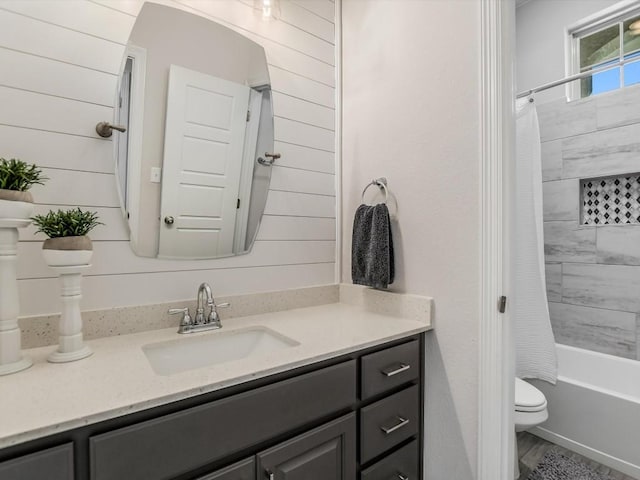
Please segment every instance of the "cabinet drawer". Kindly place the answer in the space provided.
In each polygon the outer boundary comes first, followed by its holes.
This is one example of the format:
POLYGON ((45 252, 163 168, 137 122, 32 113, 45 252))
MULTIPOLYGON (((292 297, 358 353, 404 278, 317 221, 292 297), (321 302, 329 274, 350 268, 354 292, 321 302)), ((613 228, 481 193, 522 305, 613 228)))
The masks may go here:
POLYGON ((415 385, 366 407, 361 410, 361 462, 364 463, 381 454, 390 448, 416 434, 419 430, 420 409, 419 404, 419 386, 415 385))
POLYGON ((306 424, 314 420, 354 405, 356 398, 356 363, 353 360, 196 407, 90 438, 90 456, 91 480, 118 480, 129 478, 140 480, 157 480, 173 478, 306 424))
POLYGON ((363 400, 418 378, 420 373, 420 363, 419 342, 416 340, 362 357, 362 384, 361 389, 363 400))
POLYGON ((418 472, 419 468, 419 444, 416 439, 399 450, 381 460, 372 466, 363 471, 361 475, 361 480, 399 480, 403 478, 410 480, 419 480, 418 472))
POLYGON ((45 450, 11 460, 0 463, 0 479, 5 480, 41 480, 46 477, 47 480, 74 480, 73 465, 73 445, 69 443, 58 447, 45 450))
POLYGON ((249 459, 247 459, 220 470, 198 478, 197 480, 255 480, 255 460, 253 456, 249 459))

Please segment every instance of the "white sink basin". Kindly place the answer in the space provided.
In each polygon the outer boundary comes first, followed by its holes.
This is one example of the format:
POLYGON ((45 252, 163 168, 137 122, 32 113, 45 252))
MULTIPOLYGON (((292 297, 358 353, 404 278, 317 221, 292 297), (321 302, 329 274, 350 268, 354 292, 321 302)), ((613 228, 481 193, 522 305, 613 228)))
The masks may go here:
POLYGON ((142 349, 154 371, 160 375, 170 375, 207 366, 216 365, 255 356, 265 356, 275 351, 299 345, 299 343, 268 328, 255 326, 228 332, 221 330, 199 334, 197 336, 144 345, 142 349))

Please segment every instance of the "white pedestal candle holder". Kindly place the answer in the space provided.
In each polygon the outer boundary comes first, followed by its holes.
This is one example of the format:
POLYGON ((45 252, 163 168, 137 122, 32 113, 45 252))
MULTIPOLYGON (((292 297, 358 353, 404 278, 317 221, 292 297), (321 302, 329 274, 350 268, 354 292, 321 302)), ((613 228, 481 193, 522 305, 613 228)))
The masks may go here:
POLYGON ((18 325, 19 303, 16 268, 17 258, 18 228, 27 227, 31 222, 27 219, 14 219, 0 218, 0 376, 17 372, 32 366, 32 361, 28 358, 23 356, 21 350, 21 332, 18 325))
POLYGON ((61 296, 63 305, 59 328, 59 348, 48 357, 48 362, 59 363, 70 362, 86 358, 93 353, 91 349, 85 345, 83 340, 81 310, 80 312, 82 272, 88 269, 91 265, 76 265, 60 267, 49 267, 58 273, 62 286, 61 296))

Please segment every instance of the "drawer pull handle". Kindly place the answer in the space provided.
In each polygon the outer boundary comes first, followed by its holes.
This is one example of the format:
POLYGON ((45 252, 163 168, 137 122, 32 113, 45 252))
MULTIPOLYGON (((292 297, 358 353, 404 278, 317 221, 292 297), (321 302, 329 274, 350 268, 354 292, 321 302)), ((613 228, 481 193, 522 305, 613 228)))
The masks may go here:
POLYGON ((409 424, 409 420, 400 416, 397 416, 398 423, 390 427, 386 427, 384 426, 380 427, 383 432, 387 435, 388 435, 409 424))
POLYGON ((382 370, 381 373, 387 377, 391 377, 408 370, 411 368, 409 364, 405 364, 401 363, 399 367, 382 370))
POLYGON ((403 474, 398 472, 397 475, 397 479, 400 480, 409 480, 409 477, 404 475, 403 474))
POLYGON ((275 474, 269 470, 266 470, 265 472, 267 476, 268 480, 275 480, 275 474))

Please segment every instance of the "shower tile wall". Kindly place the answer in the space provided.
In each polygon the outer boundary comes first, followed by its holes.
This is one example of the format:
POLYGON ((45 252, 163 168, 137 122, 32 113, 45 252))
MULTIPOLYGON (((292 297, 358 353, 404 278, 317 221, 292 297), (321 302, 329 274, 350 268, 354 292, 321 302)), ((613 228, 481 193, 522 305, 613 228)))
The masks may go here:
POLYGON ((561 100, 538 106, 542 145, 544 233, 547 287, 551 319, 557 342, 622 357, 640 360, 640 225, 604 226, 580 226, 580 179, 640 172, 640 85, 570 103, 561 100))

